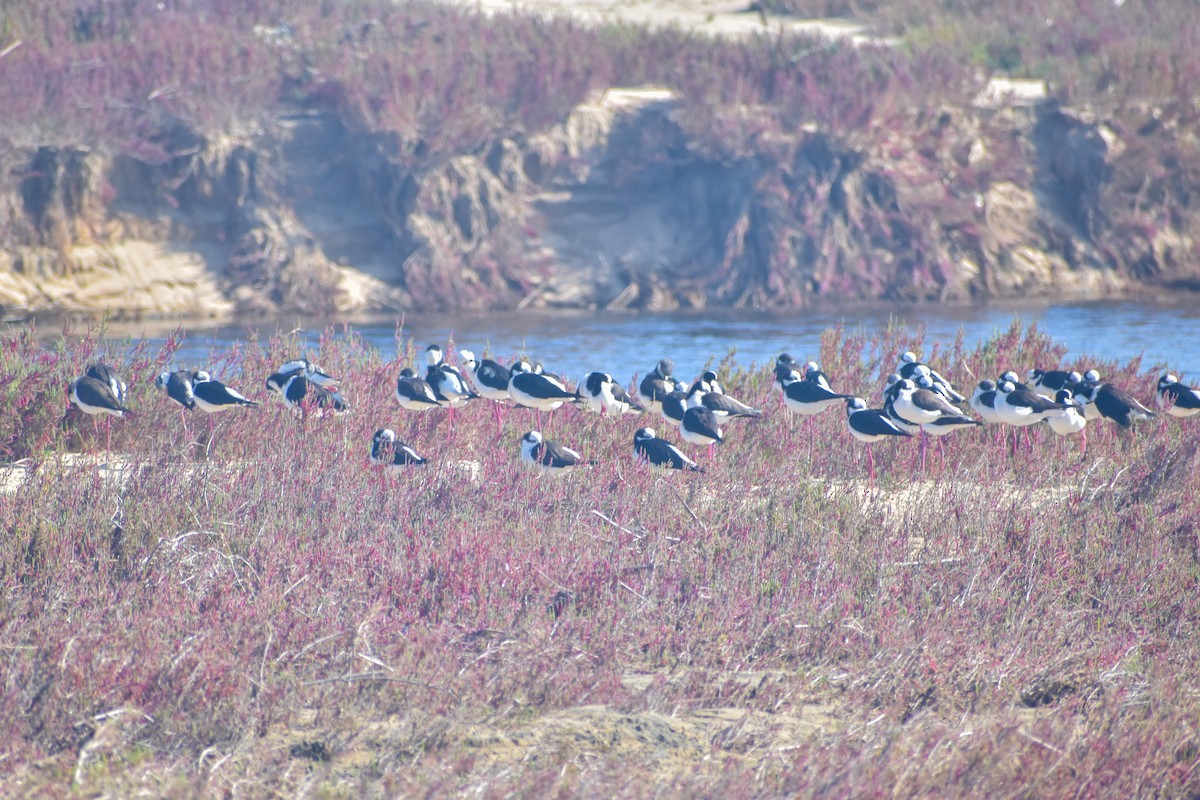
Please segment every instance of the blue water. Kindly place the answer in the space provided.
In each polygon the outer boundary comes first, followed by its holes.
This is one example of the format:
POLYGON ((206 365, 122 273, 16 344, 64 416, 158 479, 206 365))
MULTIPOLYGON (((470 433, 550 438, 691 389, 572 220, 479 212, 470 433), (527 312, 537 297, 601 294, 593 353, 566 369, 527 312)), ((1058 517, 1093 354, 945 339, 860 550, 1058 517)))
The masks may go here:
MULTIPOLYGON (((1069 349, 1069 355, 1126 361, 1142 355, 1144 368, 1160 364, 1195 380, 1200 374, 1200 308, 1193 306, 1138 303, 1089 303, 1083 304, 966 307, 928 306, 880 310, 805 311, 781 313, 727 312, 644 314, 515 312, 489 315, 409 316, 403 319, 402 344, 411 337, 419 358, 427 344, 453 338, 456 349, 469 348, 480 358, 485 350, 505 362, 519 353, 541 361, 547 369, 575 380, 592 370, 603 370, 625 380, 634 373, 644 374, 662 356, 674 359, 677 374, 690 376, 735 348, 738 364, 770 363, 785 350, 803 361, 818 356, 821 331, 840 324, 848 330, 881 331, 891 320, 915 330, 924 325, 926 346, 938 341, 951 345, 961 328, 968 348, 1009 327, 1015 317, 1025 323, 1037 322, 1040 328, 1069 349)), ((197 367, 207 362, 211 353, 247 336, 251 328, 244 326, 189 331, 175 359, 178 366, 197 367)), ((395 320, 350 325, 352 329, 391 358, 397 356, 395 320)), ((298 327, 282 321, 256 327, 260 339, 298 327)), ((326 323, 302 329, 302 339, 314 348, 326 323)), ((148 335, 151 345, 163 342, 166 336, 148 335)))

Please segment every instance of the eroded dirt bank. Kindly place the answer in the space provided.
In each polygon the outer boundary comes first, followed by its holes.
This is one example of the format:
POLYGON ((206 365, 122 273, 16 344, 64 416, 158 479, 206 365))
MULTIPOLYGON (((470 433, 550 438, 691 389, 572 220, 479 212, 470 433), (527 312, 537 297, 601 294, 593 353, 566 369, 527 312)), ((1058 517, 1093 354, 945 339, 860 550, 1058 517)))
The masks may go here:
MULTIPOLYGON (((480 142, 472 151, 417 161, 393 137, 351 129, 336 113, 313 105, 235 130, 208 131, 174 123, 131 152, 59 146, 11 148, 0 159, 7 195, 0 198, 0 307, 9 319, 39 312, 228 318, 287 312, 348 314, 384 310, 558 308, 801 307, 820 300, 961 301, 1033 296, 1091 298, 1196 288, 1195 210, 1189 201, 1200 186, 1200 170, 1189 167, 1190 133, 1159 122, 1162 109, 1147 108, 1115 121, 1014 92, 986 92, 974 102, 900 112, 901 125, 838 137, 813 124, 754 140, 749 150, 723 150, 697 137, 695 112, 667 89, 613 88, 578 106, 560 123, 538 132, 480 142)), ((710 125, 752 127, 764 108, 709 109, 710 125)), ((748 18, 723 7, 708 10, 698 26, 748 18)))

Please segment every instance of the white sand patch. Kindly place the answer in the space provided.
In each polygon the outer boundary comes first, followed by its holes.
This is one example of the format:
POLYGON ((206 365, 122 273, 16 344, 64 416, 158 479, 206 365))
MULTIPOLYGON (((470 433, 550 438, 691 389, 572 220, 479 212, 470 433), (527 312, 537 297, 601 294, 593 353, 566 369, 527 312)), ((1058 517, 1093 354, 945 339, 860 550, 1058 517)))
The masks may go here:
POLYGON ((850 19, 815 19, 803 20, 749 11, 749 0, 696 0, 692 3, 681 0, 440 0, 445 3, 490 14, 499 13, 522 13, 550 17, 569 16, 585 24, 598 25, 622 24, 653 29, 676 28, 692 33, 731 37, 777 34, 781 31, 802 35, 818 36, 832 40, 849 40, 855 44, 882 43, 886 41, 869 34, 863 25, 850 19))

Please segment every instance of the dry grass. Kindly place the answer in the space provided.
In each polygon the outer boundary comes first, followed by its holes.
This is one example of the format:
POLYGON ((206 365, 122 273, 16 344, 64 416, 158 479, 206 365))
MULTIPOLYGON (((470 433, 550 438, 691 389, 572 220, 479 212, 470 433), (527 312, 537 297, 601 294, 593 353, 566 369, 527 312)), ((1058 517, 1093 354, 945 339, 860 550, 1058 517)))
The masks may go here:
MULTIPOLYGON (((0 663, 5 795, 320 796, 458 795, 991 796, 1021 788, 1027 796, 1194 796, 1199 789, 1198 697, 1190 666, 1198 661, 1197 428, 1160 418, 1129 435, 1098 427, 1084 459, 1041 436, 1013 456, 987 432, 951 439, 919 475, 913 446, 879 447, 876 492, 864 492, 862 453, 832 411, 812 431, 788 424, 765 368, 723 364, 730 391, 770 409, 765 422, 731 426, 728 442, 704 475, 665 475, 637 468, 628 456, 635 423, 557 411, 545 428, 598 464, 557 481, 518 469, 517 442, 531 415, 513 409, 497 442, 490 407, 468 406, 455 421, 404 415, 389 397, 399 367, 348 334, 330 331, 313 357, 345 380, 355 412, 341 419, 298 419, 274 402, 222 418, 210 448, 203 419, 182 420, 150 384, 172 353, 111 353, 131 381, 136 415, 113 426, 114 455, 95 455, 90 423, 49 413, 2 416, 2 441, 27 443, 24 479, 0 501, 0 663), (366 462, 371 431, 388 424, 434 463, 385 482, 366 462), (118 481, 91 463, 119 466, 118 481)), ((8 331, 2 343, 8 408, 29 388, 60 387, 100 346, 93 339, 41 349, 34 337, 8 331)), ((866 392, 916 337, 891 330, 868 342, 828 332, 820 355, 837 386, 866 392)), ((956 378, 1048 363, 1057 351, 1038 332, 1014 329, 977 350, 925 347, 956 378)), ((249 344, 212 360, 213 369, 253 397, 272 366, 297 353, 289 338, 249 344)), ((1146 397, 1155 372, 1111 363, 1101 370, 1146 397)))

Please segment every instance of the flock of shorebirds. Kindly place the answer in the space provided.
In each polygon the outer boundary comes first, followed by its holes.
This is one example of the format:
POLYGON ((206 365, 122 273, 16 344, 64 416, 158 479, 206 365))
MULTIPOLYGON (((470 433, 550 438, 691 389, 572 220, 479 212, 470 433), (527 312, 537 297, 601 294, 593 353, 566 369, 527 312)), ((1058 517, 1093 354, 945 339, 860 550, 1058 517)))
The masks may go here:
MULTIPOLYGON (((940 437, 987 423, 1013 428, 1015 446, 1017 430, 1042 423, 1063 438, 1078 435, 1085 453, 1087 422, 1107 418, 1124 428, 1156 414, 1123 389, 1101 380, 1097 372, 1031 369, 1024 383, 1012 371, 979 383, 969 398, 960 393, 942 375, 906 351, 884 387, 882 408, 868 408, 864 398, 836 392, 816 362, 800 363, 785 353, 777 358, 773 374, 787 411, 809 419, 831 407, 844 405, 849 433, 866 444, 871 480, 876 476, 871 444, 891 438, 920 436, 923 467, 927 436, 940 437)), ((726 440, 722 425, 734 419, 763 417, 763 412, 727 395, 713 371, 706 371, 690 385, 675 379, 673 361, 661 359, 638 384, 633 397, 607 373, 592 372, 572 391, 564 382, 523 357, 508 367, 490 359, 477 360, 470 350, 460 350, 460 367, 446 362, 442 348, 434 343, 426 349, 427 370, 423 379, 411 368, 401 370, 393 395, 401 408, 411 412, 447 409, 451 428, 455 409, 478 398, 494 402, 498 429, 504 425, 500 407, 507 402, 536 411, 539 427, 521 437, 520 458, 526 463, 551 472, 564 472, 586 462, 578 452, 541 436, 541 416, 570 403, 612 417, 644 413, 659 414, 687 444, 707 447, 710 460, 715 447, 726 440)), ((303 358, 285 363, 265 381, 265 388, 292 408, 312 413, 346 413, 350 406, 339 390, 340 381, 303 358)), ((177 370, 160 373, 154 384, 185 411, 197 408, 211 414, 239 407, 259 405, 204 371, 177 370)), ((127 386, 112 368, 98 362, 69 384, 70 401, 87 415, 124 417, 127 386)), ((667 469, 703 471, 697 462, 647 426, 633 433, 633 458, 667 469)), ((427 463, 410 444, 400 441, 391 429, 376 430, 370 446, 370 462, 393 470, 427 463)), ((1175 418, 1200 414, 1200 390, 1183 384, 1170 373, 1157 381, 1157 404, 1175 418)))

